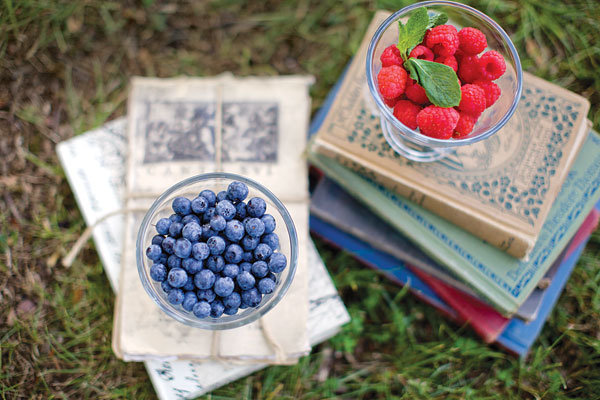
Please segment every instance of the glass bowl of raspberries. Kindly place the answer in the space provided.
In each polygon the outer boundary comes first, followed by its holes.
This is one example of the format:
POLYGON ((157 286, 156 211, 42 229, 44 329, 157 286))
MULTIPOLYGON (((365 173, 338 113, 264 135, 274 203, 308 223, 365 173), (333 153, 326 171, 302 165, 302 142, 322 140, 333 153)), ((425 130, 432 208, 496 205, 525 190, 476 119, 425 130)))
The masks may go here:
POLYGON ((136 247, 137 267, 142 284, 149 295, 166 314, 187 325, 210 330, 232 329, 253 322, 270 310, 284 297, 294 278, 297 262, 298 241, 294 224, 290 215, 279 199, 264 186, 248 178, 228 173, 208 173, 189 178, 171 187, 155 201, 145 216, 138 232, 136 247))
POLYGON ((508 35, 495 21, 479 11, 463 4, 447 1, 427 1, 408 6, 394 13, 379 26, 368 47, 366 66, 367 83, 380 115, 382 131, 387 142, 396 152, 414 161, 434 161, 447 156, 453 147, 468 145, 490 137, 504 126, 516 110, 522 92, 522 71, 519 56, 508 35))

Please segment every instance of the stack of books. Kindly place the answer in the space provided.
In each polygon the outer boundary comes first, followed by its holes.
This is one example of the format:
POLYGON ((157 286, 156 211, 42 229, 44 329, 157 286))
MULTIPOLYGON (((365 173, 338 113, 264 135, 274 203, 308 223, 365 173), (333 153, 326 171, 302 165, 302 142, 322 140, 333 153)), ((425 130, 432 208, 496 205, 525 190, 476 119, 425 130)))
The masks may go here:
POLYGON ((460 323, 468 322, 486 342, 495 343, 521 356, 526 355, 552 309, 598 220, 598 201, 600 197, 600 136, 591 130, 586 118, 590 105, 585 98, 528 74, 524 74, 523 94, 516 112, 507 125, 494 136, 476 144, 459 148, 447 158, 433 163, 414 163, 394 153, 383 137, 376 108, 366 87, 365 60, 368 43, 376 28, 390 14, 380 11, 375 16, 356 55, 314 119, 310 129, 312 137, 307 153, 310 162, 324 175, 314 191, 311 206, 311 231, 326 240, 352 253, 362 261, 401 284, 408 284, 414 293, 460 323))

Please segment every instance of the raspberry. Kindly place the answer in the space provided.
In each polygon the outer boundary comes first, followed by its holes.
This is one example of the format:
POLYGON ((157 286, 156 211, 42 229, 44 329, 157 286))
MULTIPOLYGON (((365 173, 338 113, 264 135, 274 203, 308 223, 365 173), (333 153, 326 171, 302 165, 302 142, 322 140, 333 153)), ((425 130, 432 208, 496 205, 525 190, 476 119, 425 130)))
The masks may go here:
POLYGON ((472 84, 466 84, 461 87, 461 100, 458 107, 460 111, 474 115, 478 116, 485 110, 486 106, 486 102, 485 93, 483 89, 479 86, 472 84))
POLYGON ((463 56, 459 65, 458 72, 458 76, 463 83, 471 83, 476 80, 481 78, 481 67, 479 63, 479 58, 476 56, 470 56, 466 55, 463 56))
POLYGON ((490 81, 481 80, 477 80, 472 83, 480 87, 484 90, 486 102, 486 108, 487 108, 494 104, 501 95, 501 90, 499 86, 495 83, 490 81))
POLYGON ((454 138, 458 138, 463 137, 471 133, 475 124, 476 124, 478 117, 465 112, 459 112, 459 119, 457 124, 454 130, 455 131, 453 135, 454 138))
POLYGON ((389 99, 383 98, 384 102, 388 107, 393 108, 396 104, 401 98, 401 96, 398 97, 393 99, 389 99))
POLYGON ((454 108, 444 108, 432 105, 425 108, 417 114, 417 123, 422 134, 439 139, 449 139, 454 131, 459 119, 459 114, 454 108))
POLYGON ((411 79, 407 85, 405 92, 407 98, 413 102, 417 104, 425 104, 430 102, 423 87, 411 79))
POLYGON ((407 73, 401 66, 393 65, 381 69, 377 77, 379 89, 382 96, 387 99, 393 99, 403 94, 405 89, 407 78, 407 73))
POLYGON ((428 48, 422 45, 418 45, 410 52, 409 56, 410 58, 414 58, 423 59, 429 61, 433 61, 434 57, 434 55, 432 51, 428 48))
POLYGON ((502 55, 497 52, 492 50, 485 53, 480 57, 479 62, 481 68, 480 73, 482 78, 491 81, 497 79, 504 74, 506 70, 506 66, 505 61, 502 55))
POLYGON ((396 105, 393 112, 394 116, 401 122, 408 127, 412 129, 417 129, 417 116, 421 110, 421 107, 407 100, 400 100, 396 105))
POLYGON ((434 62, 439 63, 446 65, 450 67, 456 72, 458 71, 458 66, 457 59, 453 56, 448 56, 444 57, 437 57, 434 61, 434 62))
POLYGON ((403 62, 401 58, 400 52, 396 45, 390 45, 381 53, 380 59, 382 63, 382 67, 388 67, 392 65, 396 65, 401 66, 403 62))
POLYGON ((472 55, 476 55, 480 53, 487 47, 487 43, 486 36, 479 30, 475 28, 469 27, 465 27, 458 32, 459 42, 459 47, 465 54, 472 55))
POLYGON ((455 27, 451 25, 440 25, 428 31, 425 37, 425 43, 437 56, 449 56, 455 53, 459 46, 459 42, 458 33, 455 27))

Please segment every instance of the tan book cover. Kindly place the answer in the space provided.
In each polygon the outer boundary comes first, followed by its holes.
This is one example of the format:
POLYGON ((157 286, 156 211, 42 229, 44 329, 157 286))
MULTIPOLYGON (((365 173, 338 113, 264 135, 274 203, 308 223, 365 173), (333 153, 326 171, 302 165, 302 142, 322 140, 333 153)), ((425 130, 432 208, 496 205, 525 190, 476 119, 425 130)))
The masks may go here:
POLYGON ((459 147, 447 158, 433 163, 417 163, 404 158, 394 152, 386 142, 381 131, 379 115, 367 87, 365 71, 366 54, 369 41, 379 24, 390 14, 382 11, 376 13, 352 62, 345 75, 331 107, 311 144, 313 150, 377 181, 391 190, 413 201, 517 258, 525 258, 534 245, 549 211, 589 130, 586 118, 590 105, 585 98, 529 74, 524 73, 523 94, 516 112, 504 128, 492 137, 472 145, 459 147))

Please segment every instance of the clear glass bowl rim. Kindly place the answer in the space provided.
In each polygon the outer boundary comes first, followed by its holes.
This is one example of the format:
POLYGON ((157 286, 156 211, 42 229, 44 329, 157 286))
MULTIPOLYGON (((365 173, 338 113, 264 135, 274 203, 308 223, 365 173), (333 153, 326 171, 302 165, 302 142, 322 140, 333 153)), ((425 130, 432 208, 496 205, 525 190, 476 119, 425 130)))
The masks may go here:
POLYGON ((233 173, 215 172, 196 175, 179 182, 169 188, 156 199, 145 215, 138 231, 136 243, 136 260, 138 272, 144 288, 153 301, 169 316, 186 325, 209 330, 221 330, 237 328, 255 321, 264 315, 278 304, 288 290, 294 278, 297 266, 298 254, 298 240, 295 226, 289 213, 281 201, 267 188, 254 180, 233 173), (167 300, 156 291, 151 280, 145 270, 144 264, 145 250, 143 240, 145 233, 150 227, 151 218, 173 193, 183 188, 197 183, 219 179, 242 182, 262 193, 273 203, 284 221, 290 239, 290 257, 287 268, 289 269, 286 280, 280 283, 281 288, 269 303, 262 305, 242 317, 223 321, 219 319, 198 319, 191 314, 187 319, 171 309, 172 305, 168 304, 167 300))
POLYGON ((394 126, 398 130, 404 134, 415 143, 432 147, 451 147, 469 145, 488 138, 502 128, 514 114, 522 94, 522 68, 519 56, 512 41, 506 32, 492 19, 478 10, 464 4, 451 1, 435 0, 415 3, 399 10, 388 17, 378 28, 371 39, 367 52, 366 62, 367 82, 371 93, 378 106, 379 110, 394 126), (391 24, 396 22, 403 15, 415 9, 429 6, 446 6, 455 7, 473 14, 489 23, 501 36, 506 43, 514 60, 517 79, 517 90, 510 108, 496 124, 480 135, 459 140, 448 140, 431 138, 407 127, 396 119, 383 101, 378 91, 374 80, 373 59, 375 48, 383 34, 391 24))

